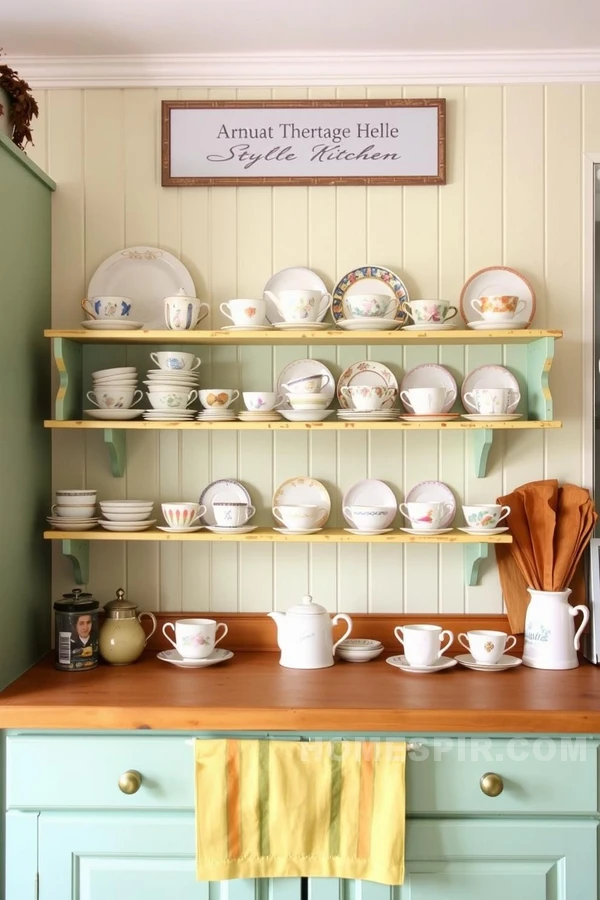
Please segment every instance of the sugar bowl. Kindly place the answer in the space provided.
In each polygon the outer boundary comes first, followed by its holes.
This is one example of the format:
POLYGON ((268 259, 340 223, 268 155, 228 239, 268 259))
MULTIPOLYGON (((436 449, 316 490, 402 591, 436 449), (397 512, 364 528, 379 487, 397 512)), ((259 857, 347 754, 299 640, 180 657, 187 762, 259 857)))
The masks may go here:
POLYGON ((103 659, 111 665, 127 665, 136 661, 141 655, 148 640, 157 628, 156 617, 150 612, 137 613, 138 606, 125 598, 123 589, 117 589, 116 598, 104 605, 105 619, 100 629, 99 642, 99 652, 103 659), (140 621, 145 615, 152 620, 152 629, 147 636, 140 621))

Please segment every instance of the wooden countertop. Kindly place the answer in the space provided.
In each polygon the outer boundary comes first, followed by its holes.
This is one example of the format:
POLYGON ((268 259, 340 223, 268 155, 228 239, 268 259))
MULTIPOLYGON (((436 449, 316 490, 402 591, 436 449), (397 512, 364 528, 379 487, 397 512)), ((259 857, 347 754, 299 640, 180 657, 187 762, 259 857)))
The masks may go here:
POLYGON ((55 671, 51 655, 31 669, 0 694, 0 729, 49 729, 253 730, 389 732, 600 733, 600 671, 587 663, 571 671, 541 671, 524 668, 497 674, 479 673, 458 667, 432 676, 409 675, 387 665, 383 658, 361 665, 341 661, 329 669, 306 671, 283 669, 278 663, 278 652, 236 652, 234 658, 224 664, 200 670, 182 670, 159 661, 152 652, 133 666, 113 668, 104 665, 88 673, 67 673, 55 671))

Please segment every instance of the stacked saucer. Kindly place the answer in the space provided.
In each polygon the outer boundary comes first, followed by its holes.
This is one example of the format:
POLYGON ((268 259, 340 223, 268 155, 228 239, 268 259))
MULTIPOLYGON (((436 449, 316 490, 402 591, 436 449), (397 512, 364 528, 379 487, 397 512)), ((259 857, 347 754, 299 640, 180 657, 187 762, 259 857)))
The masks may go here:
POLYGON ((237 416, 240 421, 247 422, 271 422, 280 421, 282 417, 280 413, 276 410, 260 412, 262 411, 252 411, 244 410, 239 412, 237 416))
POLYGON ((131 409, 143 398, 143 391, 137 390, 138 380, 137 369, 133 366, 125 366, 98 370, 92 373, 93 390, 86 394, 87 399, 93 404, 95 408, 85 410, 86 414, 93 418, 102 419, 134 419, 143 413, 141 409, 131 409))
POLYGON ((106 530, 116 532, 138 532, 146 530, 155 523, 157 519, 150 519, 153 507, 153 501, 135 500, 117 500, 113 501, 100 501, 99 504, 104 518, 99 520, 99 524, 106 530))
POLYGON ((65 531, 85 531, 93 529, 100 520, 95 514, 96 496, 96 490, 78 489, 76 490, 62 490, 56 491, 56 502, 51 509, 51 515, 46 518, 53 529, 65 531))
POLYGON ((219 422, 228 422, 235 421, 237 417, 236 412, 229 408, 212 408, 208 409, 203 409, 196 417, 198 421, 219 422))
POLYGON ((179 369, 160 368, 148 370, 145 382, 149 403, 151 408, 144 411, 144 419, 151 421, 186 421, 191 420, 196 416, 196 411, 188 408, 196 399, 199 380, 198 374, 189 370, 179 369))
POLYGON ((400 410, 392 408, 390 409, 384 409, 365 411, 361 411, 353 409, 338 409, 337 414, 338 418, 343 421, 349 421, 353 422, 364 421, 385 421, 398 420, 400 415, 400 410))
POLYGON ((371 639, 362 639, 346 639, 337 645, 336 652, 339 657, 350 662, 367 662, 379 656, 383 651, 384 647, 380 641, 371 639))

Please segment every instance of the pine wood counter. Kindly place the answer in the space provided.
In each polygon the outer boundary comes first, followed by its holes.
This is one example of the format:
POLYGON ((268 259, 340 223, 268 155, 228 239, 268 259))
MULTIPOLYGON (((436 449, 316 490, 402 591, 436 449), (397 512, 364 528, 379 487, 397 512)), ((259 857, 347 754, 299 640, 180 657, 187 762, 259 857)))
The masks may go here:
POLYGON ((407 675, 385 664, 384 658, 362 665, 340 662, 328 669, 305 671, 283 669, 278 664, 278 652, 236 652, 233 659, 221 665, 200 670, 183 670, 163 664, 151 653, 131 667, 113 668, 104 665, 89 673, 65 673, 54 670, 51 656, 39 663, 0 694, 0 729, 46 729, 265 730, 300 730, 377 732, 600 733, 600 671, 588 664, 566 672, 537 671, 523 667, 505 673, 487 674, 456 668, 435 676, 407 675))

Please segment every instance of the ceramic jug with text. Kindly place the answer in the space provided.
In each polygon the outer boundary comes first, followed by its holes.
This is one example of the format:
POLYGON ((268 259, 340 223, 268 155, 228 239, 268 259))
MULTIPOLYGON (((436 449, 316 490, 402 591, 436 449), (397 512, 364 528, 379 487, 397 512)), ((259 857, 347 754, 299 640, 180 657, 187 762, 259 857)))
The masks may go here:
POLYGON ((574 668, 579 665, 577 653, 580 645, 580 637, 589 619, 589 609, 582 605, 571 607, 568 601, 571 589, 554 592, 538 591, 528 588, 530 599, 526 614, 524 642, 523 663, 528 666, 541 669, 560 670, 574 668), (576 632, 574 621, 578 613, 582 613, 582 621, 576 632))

